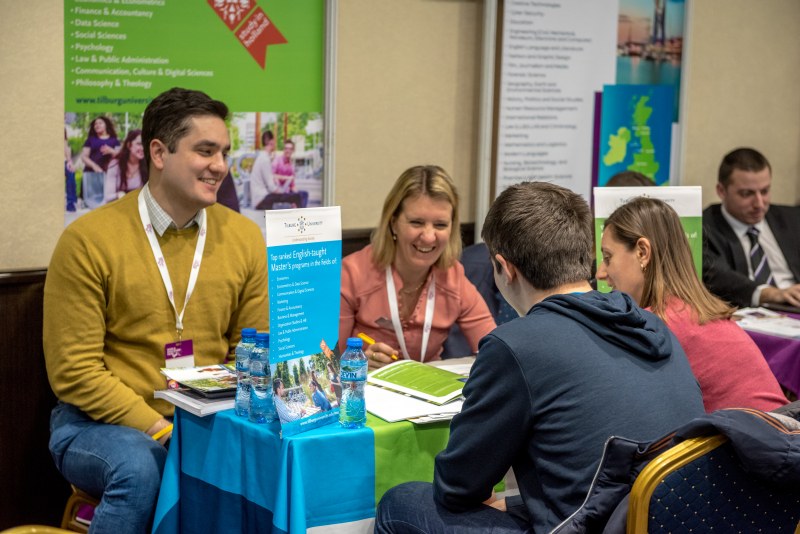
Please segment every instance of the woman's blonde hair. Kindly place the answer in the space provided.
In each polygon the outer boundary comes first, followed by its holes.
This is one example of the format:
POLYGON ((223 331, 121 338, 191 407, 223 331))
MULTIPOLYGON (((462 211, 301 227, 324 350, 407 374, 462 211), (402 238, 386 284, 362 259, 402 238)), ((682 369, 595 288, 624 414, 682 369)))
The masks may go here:
POLYGON ((612 230, 615 238, 626 246, 628 250, 633 250, 640 238, 646 238, 651 244, 651 260, 644 270, 644 284, 640 306, 649 308, 660 318, 664 319, 668 297, 677 297, 691 308, 700 325, 712 320, 729 318, 735 309, 709 292, 697 276, 689 244, 679 217, 672 207, 658 199, 638 197, 617 208, 605 222, 605 230, 612 230))
POLYGON ((406 199, 427 196, 435 200, 446 200, 452 207, 451 232, 448 244, 435 264, 437 268, 447 269, 460 257, 462 245, 459 220, 458 195, 452 180, 445 170, 435 165, 414 166, 403 172, 397 180, 385 200, 379 225, 371 235, 373 261, 380 267, 386 267, 394 261, 396 247, 391 226, 396 217, 401 213, 403 203, 406 199))

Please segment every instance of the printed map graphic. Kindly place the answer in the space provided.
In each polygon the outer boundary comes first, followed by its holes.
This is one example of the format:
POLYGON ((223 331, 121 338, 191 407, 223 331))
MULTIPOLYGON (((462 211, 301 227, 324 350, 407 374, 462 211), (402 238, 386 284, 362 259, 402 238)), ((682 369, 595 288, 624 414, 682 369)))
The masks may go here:
POLYGON ((626 170, 639 172, 653 179, 657 185, 668 183, 669 177, 672 120, 674 101, 674 87, 666 85, 610 85, 604 87, 601 112, 600 153, 598 185, 603 187, 613 175, 626 170))

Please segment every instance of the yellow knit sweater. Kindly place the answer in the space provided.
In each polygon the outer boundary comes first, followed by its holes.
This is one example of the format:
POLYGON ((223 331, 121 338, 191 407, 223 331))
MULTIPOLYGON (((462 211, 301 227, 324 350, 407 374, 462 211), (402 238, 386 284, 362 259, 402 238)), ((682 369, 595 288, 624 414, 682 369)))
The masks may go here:
MULTIPOLYGON (((163 415, 171 415, 173 405, 153 398, 154 390, 166 387, 160 368, 165 366, 164 345, 176 341, 175 317, 142 226, 137 207, 138 191, 81 217, 66 228, 55 249, 47 275, 44 294, 44 349, 50 386, 60 400, 75 405, 95 420, 147 430, 163 415)), ((237 343, 242 327, 268 328, 266 249, 260 230, 253 222, 221 205, 207 208, 208 233, 197 283, 184 314, 183 339, 192 339, 196 366, 222 362, 237 343)), ((199 229, 195 226, 182 230, 167 230, 159 240, 173 284, 178 312, 182 309, 199 229)))

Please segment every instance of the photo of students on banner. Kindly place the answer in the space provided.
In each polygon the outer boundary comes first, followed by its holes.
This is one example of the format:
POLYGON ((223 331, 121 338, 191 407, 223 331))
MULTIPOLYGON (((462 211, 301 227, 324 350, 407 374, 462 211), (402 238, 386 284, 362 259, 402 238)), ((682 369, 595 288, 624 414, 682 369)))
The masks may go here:
POLYGON ((232 152, 231 170, 237 189, 243 214, 250 216, 249 211, 259 212, 265 210, 317 207, 322 205, 322 166, 323 154, 322 131, 323 121, 320 113, 261 112, 257 113, 235 113, 232 122, 239 135, 239 144, 235 143, 232 152))
MULTIPOLYGON (((232 147, 228 161, 229 171, 218 192, 218 202, 246 216, 263 228, 263 210, 270 210, 321 206, 323 191, 322 163, 323 153, 321 113, 308 112, 233 112, 228 124, 232 147)), ((119 112, 66 112, 65 120, 65 226, 81 215, 139 189, 147 182, 148 171, 144 156, 146 150, 141 141, 141 113, 119 112)))
POLYGON ((328 368, 330 361, 323 352, 313 355, 278 363, 274 366, 273 379, 273 399, 281 424, 300 420, 318 413, 330 411, 339 406, 339 401, 335 393, 335 389, 338 384, 338 375, 332 378, 328 368))
MULTIPOLYGON (((119 133, 120 120, 125 120, 124 114, 100 114, 88 113, 67 113, 65 117, 65 167, 67 174, 65 206, 68 213, 67 223, 76 217, 68 214, 96 208, 104 203, 105 185, 107 171, 112 164, 118 165, 118 158, 123 149, 119 133)), ((137 124, 132 126, 131 131, 141 125, 141 119, 139 115, 137 124)), ((125 155, 130 155, 129 147, 125 155)), ((140 179, 146 180, 146 175, 140 179)))

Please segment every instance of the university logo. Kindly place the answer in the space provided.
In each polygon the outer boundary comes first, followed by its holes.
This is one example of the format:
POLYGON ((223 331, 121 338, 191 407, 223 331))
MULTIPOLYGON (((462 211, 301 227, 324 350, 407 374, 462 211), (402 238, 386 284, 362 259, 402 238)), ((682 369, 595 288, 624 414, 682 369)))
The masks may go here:
POLYGON ((252 7, 251 0, 211 0, 211 5, 228 27, 232 30, 241 22, 252 7))
POLYGON ((265 69, 267 50, 267 46, 287 43, 286 39, 262 9, 250 0, 207 0, 209 6, 213 8, 219 17, 232 32, 262 69, 265 69))

